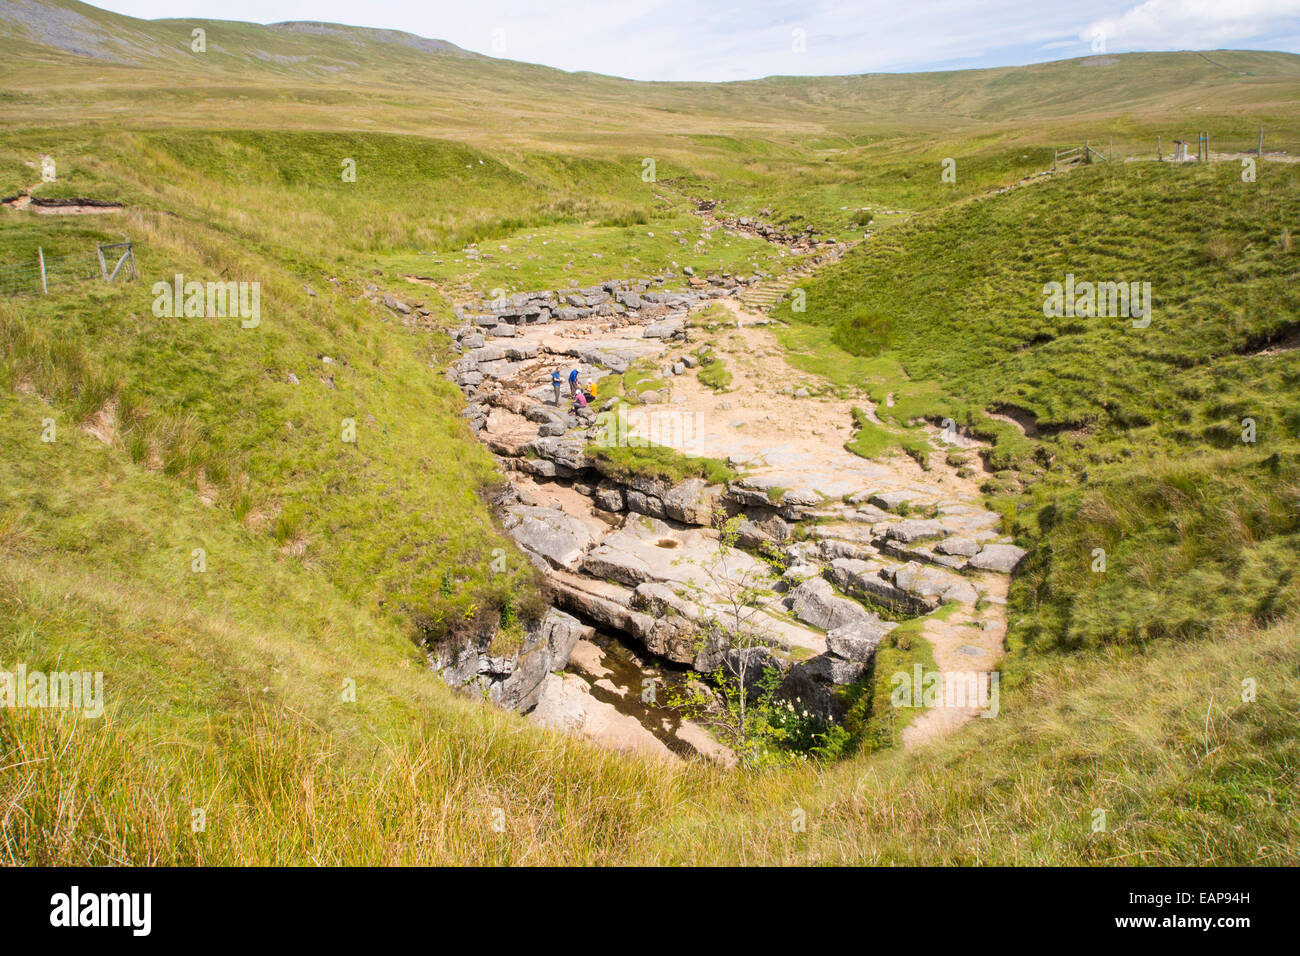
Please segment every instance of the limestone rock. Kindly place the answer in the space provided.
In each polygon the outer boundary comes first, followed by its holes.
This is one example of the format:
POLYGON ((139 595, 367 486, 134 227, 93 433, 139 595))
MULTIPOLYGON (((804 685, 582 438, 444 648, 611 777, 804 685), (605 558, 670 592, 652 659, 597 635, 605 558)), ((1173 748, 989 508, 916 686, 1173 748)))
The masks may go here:
POLYGON ((1010 574, 1014 571, 1016 567, 1026 554, 1025 550, 1011 544, 986 544, 981 551, 969 560, 970 567, 1010 574))
POLYGON ((866 664, 872 660, 880 643, 888 633, 898 626, 895 622, 884 621, 874 615, 869 619, 833 629, 827 633, 827 645, 830 652, 843 659, 866 664))
POLYGON ((868 612, 854 601, 837 596, 828 580, 818 577, 806 581, 791 591, 788 601, 792 611, 799 620, 825 630, 829 630, 869 618, 868 612))
POLYGON ((516 542, 523 548, 540 556, 553 567, 571 570, 578 567, 586 551, 596 540, 591 530, 581 521, 558 509, 519 505, 510 509, 510 514, 515 523, 507 525, 507 529, 516 542))

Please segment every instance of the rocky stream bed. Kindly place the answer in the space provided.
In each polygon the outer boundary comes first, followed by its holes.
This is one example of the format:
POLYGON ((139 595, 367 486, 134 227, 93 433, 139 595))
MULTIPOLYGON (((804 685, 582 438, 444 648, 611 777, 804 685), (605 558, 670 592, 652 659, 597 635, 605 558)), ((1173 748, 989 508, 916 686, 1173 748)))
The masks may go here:
POLYGON ((644 698, 642 690, 718 668, 778 667, 782 692, 830 720, 843 716, 835 687, 863 678, 880 644, 902 618, 930 616, 949 601, 960 607, 959 625, 933 620, 943 648, 983 656, 971 665, 989 669, 1001 651, 1006 580, 1024 553, 1001 534, 999 516, 983 508, 977 488, 934 454, 930 471, 905 456, 870 462, 844 450, 852 428, 850 403, 796 386, 760 315, 746 312, 735 299, 753 283, 728 276, 694 280, 682 291, 651 281, 613 281, 591 288, 536 292, 457 308, 462 324, 454 333, 461 357, 448 372, 467 397, 466 417, 479 438, 497 457, 510 486, 499 506, 506 529, 548 580, 550 608, 508 658, 489 654, 490 638, 468 647, 433 649, 430 660, 449 684, 476 690, 541 724, 671 760, 696 753, 726 762, 730 754, 701 727, 644 698), (724 485, 698 478, 672 483, 645 477, 618 477, 589 451, 611 437, 643 439, 730 462, 740 476, 724 485), (725 615, 729 584, 759 570, 761 548, 787 566, 758 621, 765 645, 743 652, 708 634, 707 621, 725 615), (691 313, 721 301, 738 324, 719 354, 734 364, 736 382, 719 396, 697 381, 691 313), (603 394, 581 415, 571 412, 567 385, 557 406, 550 373, 577 370, 584 385, 640 361, 651 364, 663 381, 628 403, 603 394), (737 550, 720 555, 718 517, 742 515, 737 550))

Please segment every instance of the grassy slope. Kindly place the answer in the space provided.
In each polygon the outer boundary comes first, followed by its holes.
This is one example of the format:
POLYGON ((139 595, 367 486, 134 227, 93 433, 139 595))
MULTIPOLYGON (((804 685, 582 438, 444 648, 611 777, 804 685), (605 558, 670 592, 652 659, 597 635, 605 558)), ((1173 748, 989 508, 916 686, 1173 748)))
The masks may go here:
MULTIPOLYGON (((1129 224, 1149 241, 1122 248, 1170 276, 1202 246, 1177 233, 1174 210, 1253 243, 1217 266, 1200 262, 1179 303, 1195 313, 1230 281, 1294 315, 1286 260, 1269 253, 1265 237, 1293 219, 1295 183, 1265 166, 1257 208, 1233 211, 1228 174, 1198 172, 1162 221, 1163 171, 1094 172, 951 210, 948 205, 1043 167, 1047 145, 1112 134, 1121 151, 1185 130, 1185 117, 1244 138, 1262 121, 1284 143, 1295 134, 1296 57, 1217 53, 1243 77, 1191 55, 1151 55, 969 74, 648 85, 393 46, 365 35, 323 44, 244 25, 209 25, 214 58, 130 53, 133 65, 78 58, 8 36, 0 42, 0 102, 11 130, 0 149, 0 194, 31 184, 38 152, 55 154, 61 176, 37 193, 117 199, 133 208, 112 218, 68 221, 0 211, 0 229, 15 258, 70 252, 125 234, 137 241, 144 283, 0 305, 0 447, 0 547, 0 661, 105 670, 111 717, 97 725, 0 711, 0 794, 8 859, 49 862, 617 861, 1294 862, 1295 628, 1289 624, 1181 646, 1158 640, 1024 666, 1003 695, 1003 715, 915 757, 894 753, 759 778, 653 766, 595 750, 453 697, 426 671, 410 637, 414 621, 436 630, 490 626, 499 603, 531 590, 524 563, 503 581, 486 572, 492 547, 507 547, 478 492, 492 488, 490 461, 459 420, 459 395, 439 376, 446 344, 357 299, 365 281, 424 296, 391 275, 465 242, 546 233, 657 271, 681 253, 670 235, 693 195, 842 234, 857 230, 863 206, 929 212, 885 231, 810 292, 810 310, 864 294, 915 304, 896 349, 855 360, 832 337, 844 315, 813 313, 786 333, 811 367, 900 392, 899 414, 965 407, 998 442, 996 463, 1045 471, 1018 520, 1041 544, 1015 600, 1045 622, 1018 641, 1110 644, 1171 607, 1149 599, 1166 568, 1210 568, 1173 596, 1251 594, 1244 618, 1287 608, 1293 453, 1262 481, 1248 452, 1219 447, 1233 397, 1294 393, 1294 364, 1221 356, 1233 336, 1182 335, 1132 354, 1082 332, 1082 340, 1149 372, 1190 359, 1193 421, 1124 425, 1034 442, 977 416, 988 401, 1012 393, 1043 415, 1099 404, 1062 377, 1057 341, 1017 349, 1024 322, 1020 232, 1051 247, 1065 210, 1087 209, 1100 188, 1110 203, 1089 225, 1104 227, 1126 202, 1142 210, 1129 224), (262 327, 151 317, 148 282, 174 273, 262 281, 262 327), (1101 582, 1077 574, 1099 514, 1107 523, 1113 572, 1101 582), (980 307, 1005 331, 984 372, 950 358, 982 343, 980 307), (947 262, 971 308, 937 293, 925 257, 947 262), (117 439, 105 447, 79 428, 115 406, 117 439), (1189 452, 1191 479, 1144 466, 1189 452), (638 176, 645 155, 657 158, 664 200, 638 176), (1091 834, 1091 808, 1113 808, 1111 833, 1091 834), (1243 676, 1259 681, 1260 702, 1237 706, 1243 676), (358 419, 358 445, 338 442, 341 418, 358 419), (129 105, 135 129, 96 127, 129 105), (943 157, 959 157, 958 185, 939 181, 943 157), (207 834, 190 832, 194 805, 210 808, 207 834), (1156 449, 1129 462, 1119 449, 1136 438, 1156 449), (789 830, 794 805, 811 813, 806 836, 789 830), (644 215, 656 241, 620 234, 644 215), (357 184, 338 178, 343 156, 358 158, 357 184), (228 28, 262 58, 218 43, 228 28), (59 425, 57 444, 38 442, 45 417, 59 425), (189 572, 194 547, 208 553, 206 574, 189 572), (493 807, 506 810, 506 835, 491 831, 493 807), (1183 533, 1197 518, 1229 533, 1183 533), (340 700, 343 679, 357 680, 356 704, 340 700), (1093 480, 1085 491, 1068 490, 1084 467, 1093 480)), ((605 274, 542 257, 517 259, 519 286, 605 274)), ((144 24, 100 12, 100 30, 133 30, 137 47, 188 36, 189 23, 144 24)), ((1043 267, 1112 268, 1115 244, 1089 241, 1086 251, 1051 249, 1043 267)), ((512 279, 504 252, 473 279, 476 289, 512 279)), ((1281 397, 1259 411, 1270 427, 1289 420, 1281 397)), ((1238 332, 1264 329, 1253 309, 1238 332)), ((428 289, 435 322, 447 304, 428 289)), ((1204 630, 1176 614, 1182 634, 1204 630)))
POLYGON ((1092 169, 943 212, 894 230, 808 284, 808 313, 788 316, 837 333, 839 345, 874 353, 881 341, 854 329, 853 315, 885 316, 892 327, 884 356, 859 362, 859 373, 879 399, 893 391, 898 404, 881 412, 900 419, 953 417, 994 440, 990 492, 1010 494, 1017 530, 1036 546, 1017 589, 1016 609, 1026 617, 1014 639, 1059 647, 1202 633, 1230 619, 1263 620, 1300 606, 1296 582, 1300 504, 1300 415, 1293 400, 1300 377, 1300 351, 1257 352, 1297 329, 1299 256, 1281 237, 1300 220, 1300 173, 1292 166, 1265 164, 1256 184, 1242 183, 1236 167, 1194 168, 1133 164, 1092 169), (1044 318, 1042 286, 1071 272, 1083 280, 1150 281, 1155 305, 1151 327, 1137 330, 1125 319, 1044 318), (984 412, 1010 405, 1029 413, 1041 433, 1029 441, 984 412), (1108 552, 1107 573, 1091 573, 1094 547, 1108 552), (1242 418, 1256 421, 1256 442, 1242 442, 1242 418), (1014 494, 1023 478, 1035 481, 1023 498, 1014 494))
POLYGON ((76 430, 36 449, 33 423, 47 412, 40 400, 4 394, 0 440, 32 453, 2 459, 6 522, 0 530, 0 634, 5 658, 37 666, 104 670, 110 713, 98 723, 29 712, 0 711, 0 798, 5 808, 4 859, 28 863, 647 862, 1202 863, 1297 862, 1295 701, 1300 652, 1294 625, 1235 634, 1190 653, 1171 645, 1064 659, 1041 668, 1023 687, 1002 694, 1002 715, 920 753, 861 756, 832 767, 761 775, 728 775, 699 766, 674 769, 604 752, 449 695, 392 625, 339 598, 324 581, 196 502, 191 494, 76 430), (214 557, 205 575, 190 573, 188 548, 199 539, 214 557), (796 807, 809 814, 806 834, 789 826, 796 807), (1092 832, 1093 809, 1107 810, 1107 832, 1092 832), (44 500, 15 521, 13 500, 44 500), (1257 681, 1258 700, 1240 701, 1245 677, 1257 681), (78 504, 92 497, 104 506, 96 519, 78 504), (194 808, 206 809, 206 830, 193 832, 194 808), (341 699, 347 678, 356 681, 356 703, 341 699), (495 809, 504 811, 505 833, 493 831, 495 809))

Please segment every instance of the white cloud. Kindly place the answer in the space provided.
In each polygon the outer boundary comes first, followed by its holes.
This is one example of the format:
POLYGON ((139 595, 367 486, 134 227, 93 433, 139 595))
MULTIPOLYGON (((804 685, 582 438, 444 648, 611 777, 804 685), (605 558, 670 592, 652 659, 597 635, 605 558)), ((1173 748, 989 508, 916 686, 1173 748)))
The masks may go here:
POLYGON ((358 6, 353 0, 93 0, 117 11, 139 17, 244 19, 264 23, 295 18, 402 30, 455 43, 473 51, 573 70, 585 70, 648 80, 736 80, 779 74, 823 75, 1018 64, 1088 54, 1093 29, 1103 24, 1110 49, 1208 49, 1250 41, 1255 48, 1300 50, 1300 43, 1280 44, 1267 32, 1293 37, 1300 31, 1296 16, 1300 0, 1155 0, 1132 7, 1132 0, 1077 0, 1067 5, 1037 0, 635 0, 479 0, 475 2, 372 0, 358 6), (792 30, 803 29, 807 48, 798 53, 792 42, 792 30), (504 49, 493 48, 495 30, 503 30, 504 49))
POLYGON ((1079 35, 1081 39, 1090 41, 1099 34, 1104 37, 1107 48, 1160 50, 1179 49, 1210 49, 1283 31, 1293 31, 1300 22, 1300 0, 1147 0, 1118 16, 1094 20, 1079 35))

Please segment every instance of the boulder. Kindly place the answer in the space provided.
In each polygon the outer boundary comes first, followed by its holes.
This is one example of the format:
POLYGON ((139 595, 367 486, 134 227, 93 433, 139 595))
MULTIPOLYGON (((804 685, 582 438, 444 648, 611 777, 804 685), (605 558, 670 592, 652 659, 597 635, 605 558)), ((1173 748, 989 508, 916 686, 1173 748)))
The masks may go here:
POLYGON ((944 533, 944 529, 937 519, 906 519, 889 526, 885 532, 885 537, 891 540, 906 543, 933 537, 941 537, 944 533))
POLYGON ((682 319, 668 319, 660 322, 652 323, 644 327, 642 331, 642 337, 649 338, 668 339, 683 333, 684 323, 682 319))
POLYGON ((972 558, 981 551, 981 543, 973 538, 957 536, 953 536, 937 543, 934 547, 935 551, 943 554, 957 557, 972 558))
POLYGON ((894 583, 903 590, 918 597, 938 603, 951 600, 972 604, 978 600, 978 594, 971 583, 959 575, 914 561, 910 561, 894 572, 894 583))
POLYGON ((509 509, 507 528, 513 539, 523 548, 541 557, 551 566, 572 571, 579 566, 586 551, 596 540, 591 530, 581 521, 558 509, 518 505, 509 509))
POLYGON ((897 623, 885 621, 873 615, 870 618, 830 630, 827 635, 827 643, 829 651, 838 657, 848 661, 867 663, 872 660, 880 643, 888 633, 898 626, 897 623))
POLYGON ((860 679, 866 670, 867 662, 849 660, 828 652, 809 659, 804 665, 809 676, 834 685, 845 685, 860 679))
POLYGON ((617 513, 622 511, 625 505, 623 491, 616 487, 604 486, 597 489, 593 496, 596 506, 603 510, 617 513))
POLYGON ((847 624, 859 622, 870 617, 869 613, 854 601, 838 596, 828 581, 820 577, 810 579, 792 590, 787 600, 792 611, 799 620, 825 630, 837 628, 847 624))
POLYGON ((1011 574, 1027 552, 1023 548, 1008 544, 987 544, 977 554, 970 558, 969 565, 975 568, 1011 574))

